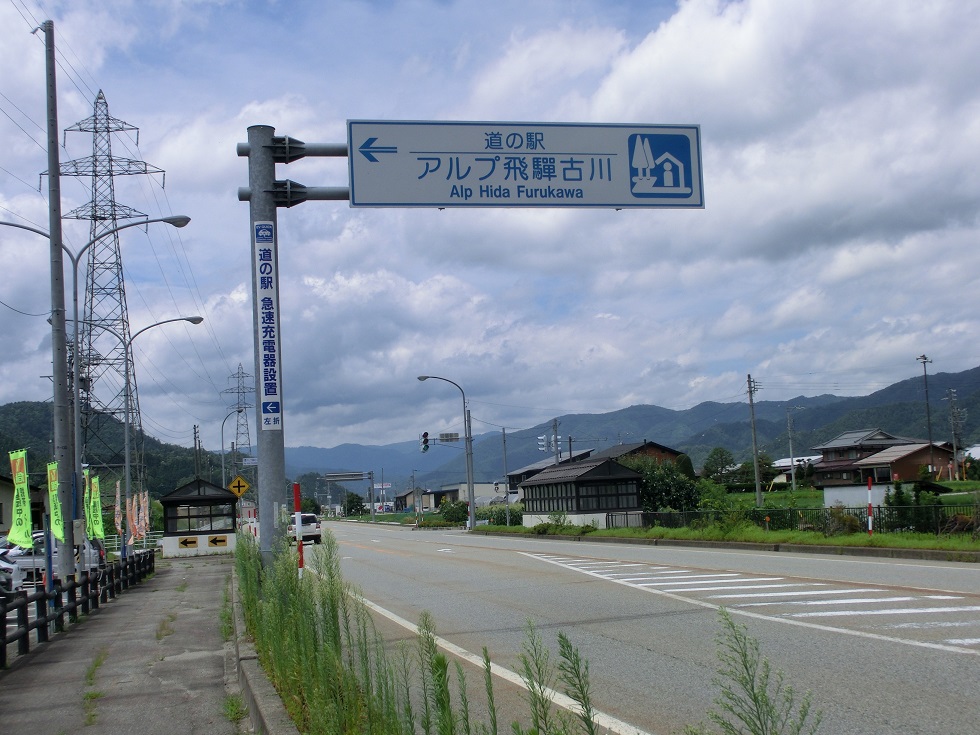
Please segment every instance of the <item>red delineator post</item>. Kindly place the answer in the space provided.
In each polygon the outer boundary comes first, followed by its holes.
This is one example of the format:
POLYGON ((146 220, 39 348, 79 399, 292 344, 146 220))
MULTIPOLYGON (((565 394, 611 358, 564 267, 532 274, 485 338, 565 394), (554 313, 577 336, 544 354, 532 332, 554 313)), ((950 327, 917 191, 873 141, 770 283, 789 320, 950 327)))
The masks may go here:
POLYGON ((873 515, 872 502, 872 479, 869 475, 868 480, 868 533, 870 537, 873 533, 873 523, 872 519, 873 515))
POLYGON ((294 527, 297 541, 298 553, 298 577, 303 578, 304 558, 301 504, 300 483, 293 483, 294 515, 294 527))

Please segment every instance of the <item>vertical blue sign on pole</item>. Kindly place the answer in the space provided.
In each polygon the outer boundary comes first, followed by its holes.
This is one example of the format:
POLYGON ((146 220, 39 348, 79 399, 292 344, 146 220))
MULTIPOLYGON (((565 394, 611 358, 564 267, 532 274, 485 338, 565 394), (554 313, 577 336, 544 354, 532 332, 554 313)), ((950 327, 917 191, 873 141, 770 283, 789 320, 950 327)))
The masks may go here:
POLYGON ((254 223, 254 271, 256 275, 256 301, 259 317, 258 331, 259 360, 261 371, 258 377, 260 387, 260 429, 282 431, 282 406, 280 390, 280 352, 278 282, 277 266, 275 254, 275 223, 267 221, 254 223))

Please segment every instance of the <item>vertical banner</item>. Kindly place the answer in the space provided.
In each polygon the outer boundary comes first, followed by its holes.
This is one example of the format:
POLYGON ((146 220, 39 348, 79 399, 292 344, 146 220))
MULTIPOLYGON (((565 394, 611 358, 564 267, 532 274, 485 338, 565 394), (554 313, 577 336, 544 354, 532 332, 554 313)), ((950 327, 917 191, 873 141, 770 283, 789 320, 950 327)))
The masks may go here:
POLYGON ((55 538, 60 542, 64 542, 64 525, 62 509, 58 494, 59 483, 58 476, 58 466, 57 462, 50 462, 47 466, 48 487, 51 530, 55 538))
POLYGON ((254 297, 259 316, 257 344, 260 350, 260 374, 257 379, 261 389, 261 402, 258 423, 259 430, 282 431, 281 379, 279 351, 280 345, 278 283, 274 223, 270 221, 254 222, 253 268, 256 276, 254 297))
MULTIPOLYGON (((86 536, 90 538, 93 537, 91 508, 90 497, 90 470, 87 468, 83 468, 83 483, 84 487, 83 498, 83 505, 86 523, 85 525, 86 531, 86 536)), ((79 539, 76 543, 82 543, 79 539)))
POLYGON ((140 518, 141 523, 140 534, 141 538, 145 538, 150 530, 150 499, 148 490, 144 490, 142 494, 142 512, 140 518))
POLYGON ((91 477, 91 488, 90 492, 92 523, 92 538, 104 539, 105 536, 103 523, 100 484, 99 476, 91 477))
POLYGON ((33 548, 33 543, 31 529, 31 515, 28 482, 26 449, 11 451, 9 453, 14 490, 11 527, 7 537, 9 541, 24 548, 33 548))
POLYGON ((126 499, 126 518, 128 537, 126 544, 128 546, 132 545, 135 540, 136 532, 135 520, 136 504, 136 497, 131 497, 126 499))
POLYGON ((114 524, 121 541, 123 538, 122 511, 120 501, 120 481, 117 479, 116 486, 115 501, 114 524))

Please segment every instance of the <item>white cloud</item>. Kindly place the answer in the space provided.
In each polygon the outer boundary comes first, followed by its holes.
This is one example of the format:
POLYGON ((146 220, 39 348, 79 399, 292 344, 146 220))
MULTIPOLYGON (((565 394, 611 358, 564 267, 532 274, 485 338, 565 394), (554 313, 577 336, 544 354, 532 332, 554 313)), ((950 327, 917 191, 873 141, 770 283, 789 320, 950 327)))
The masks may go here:
MULTIPOLYGON (((823 392, 861 393, 918 373, 914 357, 926 351, 941 371, 977 366, 970 336, 979 332, 976 202, 980 199, 980 99, 974 76, 980 65, 980 16, 954 0, 934 3, 758 0, 639 3, 624 0, 486 4, 454 2, 296 4, 288 24, 275 5, 222 2, 115 2, 47 3, 66 64, 59 72, 60 128, 90 115, 95 91, 105 89, 112 114, 141 128, 139 150, 128 136, 113 151, 166 169, 166 188, 131 177, 118 178, 118 200, 149 214, 187 213, 193 222, 181 232, 158 226, 122 237, 133 328, 178 314, 203 313, 205 325, 152 336, 137 367, 146 425, 168 440, 190 443, 190 426, 198 423, 211 449, 231 397, 222 393, 239 364, 253 373, 248 211, 236 191, 247 184, 247 162, 234 152, 253 124, 309 142, 343 143, 347 118, 537 120, 700 124, 703 143, 705 210, 642 211, 353 209, 337 202, 310 202, 278 212, 287 444, 383 443, 414 438, 421 426, 450 428, 458 419, 458 394, 416 382, 419 373, 443 374, 465 385, 477 421, 526 427, 567 411, 606 411, 641 402, 683 408, 701 401, 744 399, 746 373, 761 381, 768 399, 823 392)), ((0 6, 1 135, 0 218, 47 224, 46 190, 33 191, 44 168, 43 48, 15 7, 0 6)), ((9 310, 0 325, 8 350, 0 369, 0 401, 46 399, 50 346, 42 318, 15 317, 9 310)), ((0 227, 0 258, 16 258, 23 279, 7 283, 0 300, 26 312, 46 310, 47 249, 0 227)), ((277 177, 313 186, 344 186, 347 160, 310 158, 277 167, 277 177)), ((85 204, 90 194, 83 182, 64 181, 65 210, 85 204)), ((73 132, 61 160, 89 154, 85 136, 73 132)), ((88 223, 66 223, 69 244, 85 243, 88 223)))

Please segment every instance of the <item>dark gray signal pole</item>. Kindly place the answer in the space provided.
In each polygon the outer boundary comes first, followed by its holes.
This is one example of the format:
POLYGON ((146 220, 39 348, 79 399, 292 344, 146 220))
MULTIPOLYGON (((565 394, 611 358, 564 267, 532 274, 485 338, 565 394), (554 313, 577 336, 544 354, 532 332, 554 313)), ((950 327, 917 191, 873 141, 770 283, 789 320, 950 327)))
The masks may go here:
POLYGON ((238 190, 239 200, 250 203, 250 238, 252 258, 253 305, 253 324, 255 352, 257 445, 258 457, 256 494, 258 499, 260 551, 264 564, 272 561, 273 551, 284 539, 288 522, 290 495, 286 482, 284 460, 284 428, 283 365, 279 297, 277 208, 293 206, 307 200, 349 200, 349 187, 307 187, 290 180, 276 181, 275 163, 291 163, 306 156, 347 156, 347 145, 308 145, 292 138, 275 136, 272 126, 257 125, 248 127, 248 143, 238 145, 238 155, 248 157, 250 186, 238 190))

